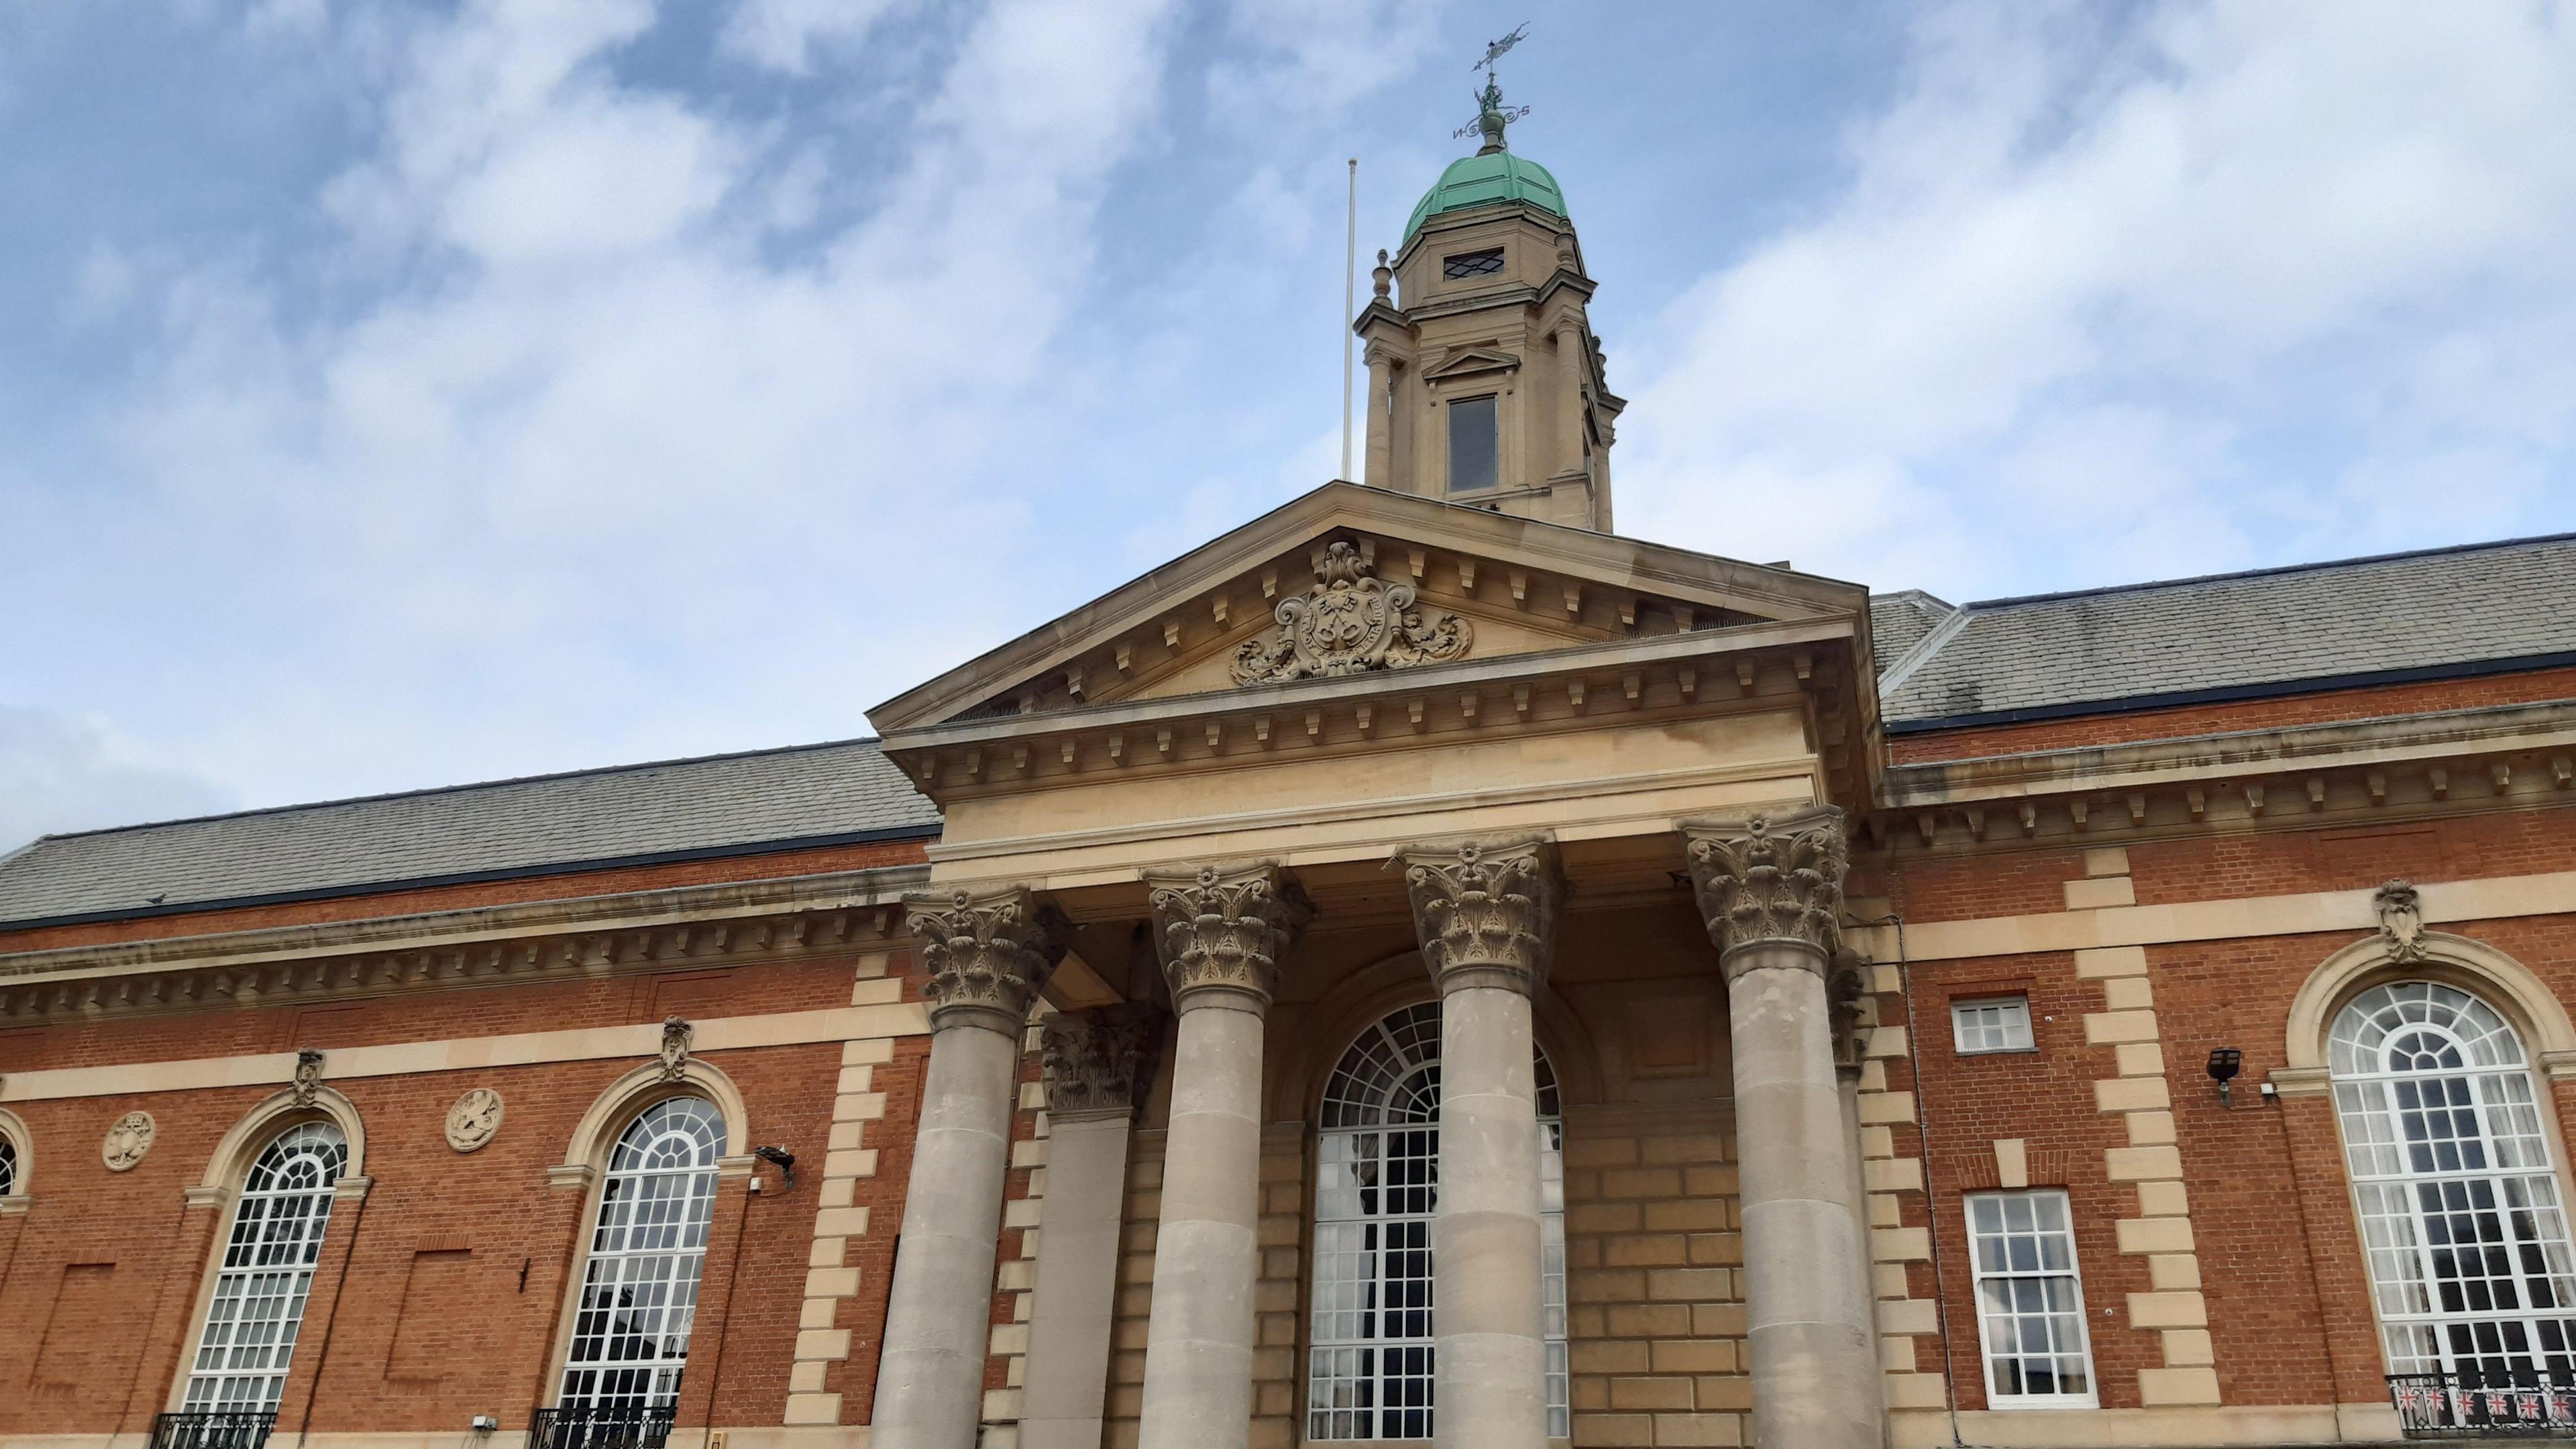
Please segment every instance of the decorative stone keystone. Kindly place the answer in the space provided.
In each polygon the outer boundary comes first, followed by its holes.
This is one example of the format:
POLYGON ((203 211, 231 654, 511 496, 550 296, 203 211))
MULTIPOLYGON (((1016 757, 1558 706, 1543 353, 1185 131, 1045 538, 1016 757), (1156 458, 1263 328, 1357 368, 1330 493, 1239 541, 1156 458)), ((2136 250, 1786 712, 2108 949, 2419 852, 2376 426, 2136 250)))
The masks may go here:
POLYGON ((1564 889, 1554 844, 1538 837, 1508 841, 1445 846, 1407 846, 1394 857, 1402 863, 1422 954, 1434 978, 1446 992, 1470 986, 1500 986, 1532 997, 1543 987, 1551 962, 1556 916, 1564 889))
POLYGON ((1838 947, 1847 854, 1841 809, 1821 805, 1780 816, 1757 813, 1742 821, 1687 821, 1680 824, 1699 908, 1730 980, 1740 968, 1734 960, 1746 948, 1766 943, 1794 943, 1812 948, 1813 968, 1821 974, 1838 947))
POLYGON ((1160 1033, 1161 1015, 1146 1005, 1132 1003, 1050 1016, 1043 1024, 1042 1051, 1045 1091, 1050 1114, 1061 1121, 1087 1116, 1128 1116, 1146 1091, 1154 1066, 1153 1048, 1160 1033))
POLYGON ((304 1048, 297 1051, 297 1059, 292 1075, 291 1100, 299 1108, 312 1106, 322 1086, 325 1054, 318 1049, 304 1048))
POLYGON ((2419 891, 2405 880, 2393 878, 2374 891, 2373 904, 2391 962, 2400 964, 2420 962, 2425 959, 2424 929, 2419 891))
POLYGON ((663 1024, 661 1041, 658 1050, 660 1065, 658 1071, 660 1081, 677 1082, 684 1078, 688 1059, 693 1046, 694 1029, 692 1024, 676 1014, 667 1017, 663 1024))
POLYGON ((1176 1007, 1184 1012, 1201 996, 1229 995, 1248 999, 1247 1010, 1265 1012, 1277 987, 1280 959, 1314 912, 1298 886, 1275 865, 1264 863, 1228 870, 1206 865, 1186 874, 1145 874, 1161 957, 1176 1007))
POLYGON ((1010 886, 978 895, 963 888, 948 893, 915 893, 906 896, 908 929, 922 941, 922 954, 931 976, 926 988, 934 1032, 949 1021, 978 1016, 995 1029, 1016 1035, 1023 1025, 1039 991, 1066 950, 1066 921, 1051 905, 1041 905, 1026 887, 1010 886))

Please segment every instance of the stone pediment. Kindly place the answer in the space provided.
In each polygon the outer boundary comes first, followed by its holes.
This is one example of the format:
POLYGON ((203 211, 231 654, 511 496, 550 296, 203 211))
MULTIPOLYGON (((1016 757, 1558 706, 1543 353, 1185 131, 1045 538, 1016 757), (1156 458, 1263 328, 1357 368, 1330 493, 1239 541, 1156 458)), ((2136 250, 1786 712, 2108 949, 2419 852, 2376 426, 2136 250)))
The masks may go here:
POLYGON ((1865 593, 1856 586, 1355 485, 1333 482, 871 712, 871 721, 886 733, 962 720, 1038 714, 1192 695, 1214 697, 1297 680, 1368 677, 1432 666, 1594 646, 1741 624, 1865 614, 1865 593))
POLYGON ((1513 370, 1521 366, 1519 357, 1492 348, 1468 347, 1456 350, 1426 366, 1422 371, 1425 378, 1435 380, 1472 375, 1480 373, 1513 370))

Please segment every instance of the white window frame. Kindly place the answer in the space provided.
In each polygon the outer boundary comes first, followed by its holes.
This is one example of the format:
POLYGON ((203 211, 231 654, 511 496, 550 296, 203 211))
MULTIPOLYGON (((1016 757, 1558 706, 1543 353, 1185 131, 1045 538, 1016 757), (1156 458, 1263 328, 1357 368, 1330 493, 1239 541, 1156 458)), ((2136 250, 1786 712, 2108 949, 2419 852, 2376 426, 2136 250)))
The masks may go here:
MULTIPOLYGON (((1375 1022, 1343 1053, 1326 1086, 1318 1155, 1319 1177, 1314 1209, 1301 1443, 1431 1440, 1437 1407, 1433 1399, 1435 1336, 1426 1310, 1421 1335, 1375 1337, 1380 1315, 1389 1312, 1383 1298, 1390 1283, 1418 1284, 1422 1309, 1432 1305, 1431 1200, 1410 1204, 1420 1211, 1368 1211, 1358 1203, 1359 1188, 1339 1185, 1336 1176, 1362 1164, 1380 1168, 1391 1161, 1421 1162, 1425 1154, 1362 1153, 1363 1138, 1428 1137, 1432 1185, 1437 1183, 1437 1067, 1440 1042, 1440 1002, 1402 1008, 1375 1022), (1413 1082, 1415 1101, 1428 1097, 1431 1116, 1386 1123, 1382 1109, 1398 1092, 1373 1102, 1373 1089, 1413 1082), (1381 1361, 1370 1374, 1344 1373, 1362 1354, 1419 1353, 1420 1374, 1390 1375, 1381 1361), (1388 1273, 1386 1242, 1392 1230, 1409 1239, 1395 1251, 1419 1255, 1417 1275, 1388 1273), (1366 1384, 1372 1401, 1367 1407, 1328 1402, 1338 1384, 1366 1384), (1392 1379, 1418 1387, 1419 1404, 1383 1402, 1392 1379), (1349 1070, 1366 1056, 1393 1070, 1384 1080, 1368 1081, 1349 1070), (1389 1417, 1420 1409, 1419 1435, 1389 1432, 1389 1417), (1360 1333, 1323 1331, 1328 1317, 1367 1322, 1360 1333), (1349 1249, 1328 1247, 1339 1236, 1356 1240, 1349 1249)), ((1553 1069, 1541 1051, 1535 1061, 1541 1143, 1541 1280, 1546 1399, 1551 1439, 1567 1439, 1571 1431, 1561 1111, 1553 1069)))
POLYGON ((683 1380, 718 1192, 718 1160, 727 1148, 725 1114, 714 1100, 690 1092, 659 1098, 636 1110, 609 1145, 606 1167, 590 1216, 572 1322, 554 1402, 558 1410, 633 1410, 666 1417, 675 1412, 683 1380), (709 1130, 702 1150, 683 1166, 635 1162, 629 1145, 673 1134, 652 1124, 674 1107, 695 1107, 698 1123, 709 1130), (652 1320, 641 1330, 614 1317, 617 1308, 634 1309, 631 1303, 602 1307, 598 1294, 641 1284, 663 1292, 662 1301, 645 1307, 652 1320), (680 1214, 639 1225, 631 1207, 676 1205, 680 1214), (640 1338, 659 1341, 652 1354, 618 1353, 617 1344, 640 1338), (676 1233, 658 1234, 636 1247, 642 1230, 675 1228, 676 1233))
POLYGON ((2082 1281, 2071 1200, 2061 1187, 1966 1193, 1962 1203, 1962 1220, 1967 1232, 1971 1295, 1988 1407, 2000 1410, 2098 1408, 2100 1376, 2091 1352, 2087 1301, 2082 1281), (2071 1316, 2077 1339, 2073 1354, 2082 1364, 2086 1383, 2082 1393, 2007 1393, 1999 1390, 1998 1366, 2000 1361, 2051 1356, 2021 1351, 1999 1355, 1995 1347, 1996 1334, 1985 1292, 1988 1282, 2058 1280, 2069 1282, 2074 1300, 2071 1316), (2045 1268, 2027 1270, 1993 1269, 1983 1260, 1975 1205, 1984 1201, 2003 1202, 2015 1200, 2054 1200, 2062 1216, 2066 1264, 2063 1272, 2045 1268))
POLYGON ((2488 1001, 2439 981, 2411 980, 2374 985, 2338 1010, 2328 1037, 2329 1069, 2388 1373, 2398 1375, 2545 1371, 2562 1384, 2576 1371, 2576 1266, 2549 1120, 2554 1108, 2534 1077, 2518 1032, 2488 1001), (2464 1224, 2508 1266, 2508 1272, 2461 1274, 2452 1248, 2464 1224), (2446 1048, 2457 1058, 2449 1065, 2426 1066, 2424 1056, 2446 1048), (2444 1234, 2430 1232, 2428 1214, 2444 1218, 2444 1234), (2536 1254, 2547 1266, 2535 1275, 2524 1266, 2536 1254), (2497 1307, 2500 1287, 2518 1301, 2497 1307), (2560 1306, 2534 1305, 2543 1295, 2558 1298, 2560 1306))
MULTIPOLYGON (((1972 997, 1955 998, 1949 1003, 1955 1053, 1963 1056, 2031 1052, 2036 1050, 2035 1029, 2027 995, 2022 993, 2006 993, 1972 997), (1966 1014, 2001 1008, 2018 1009, 2021 1040, 2018 1044, 1990 1045, 1969 1043, 1966 1014)), ((2009 1028, 2011 1017, 2002 1018, 2009 1028)))
POLYGON ((334 1122, 307 1120, 280 1130, 254 1159, 233 1208, 183 1390, 181 1410, 273 1413, 279 1408, 335 1199, 335 1185, 346 1171, 349 1153, 346 1137, 334 1122), (290 1171, 299 1175, 280 1186, 290 1171))

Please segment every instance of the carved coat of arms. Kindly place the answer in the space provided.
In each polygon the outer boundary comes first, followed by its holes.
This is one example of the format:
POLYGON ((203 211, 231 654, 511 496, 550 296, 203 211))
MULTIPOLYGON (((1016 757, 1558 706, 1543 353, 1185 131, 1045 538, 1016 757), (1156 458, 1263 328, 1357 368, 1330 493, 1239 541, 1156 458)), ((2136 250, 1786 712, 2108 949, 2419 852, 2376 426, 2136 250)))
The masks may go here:
POLYGON ((110 1171, 122 1173, 136 1167, 151 1149, 157 1135, 157 1123, 149 1112, 131 1111, 116 1119, 102 1141, 102 1161, 110 1171))
POLYGON ((1247 685, 1342 675, 1458 659, 1466 655, 1472 643, 1472 625, 1460 616, 1421 608, 1411 584, 1389 584, 1375 577, 1369 564, 1350 542, 1336 541, 1327 547, 1318 566, 1318 582, 1304 593, 1281 600, 1274 613, 1279 627, 1271 634, 1244 642, 1231 665, 1234 682, 1247 685))

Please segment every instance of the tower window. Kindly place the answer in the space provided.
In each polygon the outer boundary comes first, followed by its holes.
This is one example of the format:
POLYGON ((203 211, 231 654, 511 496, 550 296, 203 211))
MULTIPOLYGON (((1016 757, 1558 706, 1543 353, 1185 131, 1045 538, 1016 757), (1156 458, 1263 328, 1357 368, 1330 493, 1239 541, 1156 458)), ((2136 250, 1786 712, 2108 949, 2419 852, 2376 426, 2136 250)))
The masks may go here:
POLYGON ((1463 279, 1498 274, 1504 267, 1504 249, 1497 248, 1450 256, 1443 258, 1443 274, 1446 279, 1463 279))
POLYGON ((1466 493, 1494 489, 1498 482, 1497 398, 1492 395, 1454 400, 1448 405, 1449 441, 1449 492, 1466 493))

